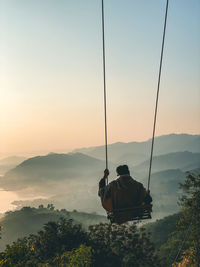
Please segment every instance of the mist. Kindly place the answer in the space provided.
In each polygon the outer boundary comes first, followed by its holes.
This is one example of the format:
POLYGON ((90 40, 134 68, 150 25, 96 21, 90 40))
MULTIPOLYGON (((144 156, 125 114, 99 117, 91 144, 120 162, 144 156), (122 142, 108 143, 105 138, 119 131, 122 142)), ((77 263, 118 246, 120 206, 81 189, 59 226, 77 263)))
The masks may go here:
MULTIPOLYGON (((51 153, 44 156, 33 157, 25 160, 15 167, 5 173, 0 179, 0 185, 6 192, 2 192, 1 197, 5 196, 7 204, 3 204, 1 213, 7 209, 20 208, 24 206, 30 206, 37 207, 41 204, 45 205, 52 203, 56 208, 60 209, 64 208, 70 211, 75 210, 87 212, 95 212, 103 215, 107 214, 101 206, 100 200, 97 194, 98 190, 98 183, 103 174, 105 163, 103 159, 104 148, 100 146, 87 149, 76 150, 72 153, 65 154, 51 153)), ((153 198, 153 219, 161 218, 167 215, 173 214, 179 210, 178 199, 180 195, 179 184, 185 180, 186 172, 190 170, 197 171, 200 166, 200 153, 198 153, 199 136, 181 135, 170 135, 156 138, 155 143, 155 155, 153 159, 153 163, 151 181, 151 194, 153 198)), ((129 165, 132 177, 141 182, 146 186, 149 166, 148 155, 150 144, 150 139, 149 141, 138 143, 118 143, 109 145, 110 158, 114 161, 109 163, 109 167, 110 171, 109 182, 116 178, 116 174, 115 170, 119 163, 129 165)))

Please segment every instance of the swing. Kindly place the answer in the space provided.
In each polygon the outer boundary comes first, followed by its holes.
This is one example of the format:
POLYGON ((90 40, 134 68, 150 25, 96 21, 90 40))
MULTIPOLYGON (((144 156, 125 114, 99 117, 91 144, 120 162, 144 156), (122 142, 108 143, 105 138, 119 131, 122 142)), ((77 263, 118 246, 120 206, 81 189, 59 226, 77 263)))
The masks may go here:
POLYGON ((149 219, 151 219, 152 205, 153 204, 143 204, 143 205, 135 207, 126 208, 120 209, 115 209, 111 212, 107 212, 107 217, 110 221, 111 223, 115 223, 119 224, 124 223, 128 221, 139 221, 149 219))
MULTIPOLYGON (((111 223, 116 223, 121 224, 130 221, 139 221, 147 219, 151 219, 152 204, 147 204, 143 203, 139 206, 125 207, 119 209, 115 208, 111 211, 107 211, 107 217, 111 223)), ((160 84, 162 65, 163 56, 165 40, 166 25, 167 21, 168 7, 168 0, 166 2, 166 7, 164 25, 162 41, 162 45, 160 59, 158 79, 157 88, 156 103, 155 108, 153 128, 153 134, 151 146, 150 162, 148 178, 148 191, 149 193, 150 184, 151 172, 153 153, 155 134, 157 114, 159 94, 160 88, 160 84)), ((108 153, 107 122, 107 114, 106 91, 106 75, 105 52, 105 45, 104 22, 104 0, 102 0, 102 31, 103 65, 103 76, 104 98, 104 104, 105 136, 105 153, 106 169, 108 169, 108 153)), ((107 185, 108 183, 108 177, 107 179, 107 185)))

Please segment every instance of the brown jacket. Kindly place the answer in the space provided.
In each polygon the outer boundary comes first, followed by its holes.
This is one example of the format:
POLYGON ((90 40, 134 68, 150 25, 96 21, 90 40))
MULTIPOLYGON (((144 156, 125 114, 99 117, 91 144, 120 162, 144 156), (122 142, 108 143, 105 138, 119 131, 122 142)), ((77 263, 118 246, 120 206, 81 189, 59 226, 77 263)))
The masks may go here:
POLYGON ((101 198, 102 205, 106 211, 111 212, 116 209, 119 209, 139 206, 140 205, 144 202, 146 195, 147 194, 145 189, 142 184, 136 181, 129 175, 120 175, 119 178, 113 181, 106 186, 105 184, 105 180, 103 179, 102 178, 99 184, 99 193, 98 193, 101 198))

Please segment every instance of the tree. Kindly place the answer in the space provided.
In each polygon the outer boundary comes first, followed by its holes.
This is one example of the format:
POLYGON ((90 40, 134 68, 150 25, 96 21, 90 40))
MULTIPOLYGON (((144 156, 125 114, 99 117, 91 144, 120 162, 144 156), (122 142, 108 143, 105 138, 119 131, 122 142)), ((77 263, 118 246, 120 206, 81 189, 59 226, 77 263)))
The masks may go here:
POLYGON ((95 258, 95 266, 125 266, 140 267, 159 266, 158 258, 155 252, 153 244, 150 242, 149 235, 146 233, 144 228, 137 229, 136 224, 129 225, 127 224, 118 225, 116 224, 101 224, 90 227, 89 238, 92 246, 94 250, 95 258))
POLYGON ((185 251, 182 257, 182 260, 179 262, 174 263, 172 266, 173 267, 195 267, 197 266, 194 261, 194 255, 192 250, 190 249, 186 251, 185 251))
POLYGON ((84 231, 80 225, 74 224, 72 220, 66 220, 62 218, 57 222, 48 222, 40 232, 36 235, 31 235, 28 237, 13 243, 11 246, 7 246, 6 250, 0 254, 0 267, 53 267, 63 267, 82 266, 86 267, 93 266, 98 267, 102 266, 107 267, 137 267, 155 267, 160 265, 152 243, 150 241, 149 236, 143 228, 137 228, 135 224, 128 225, 128 224, 119 225, 113 224, 100 224, 91 226, 88 232, 84 231))
POLYGON ((182 248, 177 259, 177 262, 185 261, 185 265, 188 260, 194 263, 194 266, 200 267, 200 174, 191 173, 187 173, 186 181, 182 184, 180 186, 184 193, 179 202, 182 208, 180 218, 177 223, 177 228, 171 235, 168 241, 161 249, 161 254, 166 264, 172 264, 177 254, 179 248, 182 248))
POLYGON ((86 242, 86 237, 85 233, 82 228, 80 224, 74 224, 72 220, 67 220, 62 218, 57 222, 49 222, 43 226, 45 230, 39 231, 37 235, 31 235, 29 238, 29 246, 34 248, 34 253, 36 258, 40 259, 40 262, 44 262, 47 260, 51 260, 58 254, 62 254, 63 252, 70 251, 77 248, 82 244, 86 242))
POLYGON ((4 252, 1 255, 0 266, 3 267, 14 267, 12 266, 18 267, 25 266, 25 265, 27 261, 30 257, 30 251, 27 245, 27 239, 23 239, 21 240, 17 240, 19 241, 15 242, 10 246, 8 245, 4 252))
POLYGON ((76 266, 81 267, 88 267, 92 266, 93 261, 92 248, 85 245, 81 245, 80 247, 71 251, 64 252, 61 256, 57 256, 53 261, 53 265, 55 266, 62 267, 72 267, 76 266))
MULTIPOLYGON (((74 251, 80 247, 80 253, 81 251, 83 256, 83 250, 80 245, 86 242, 86 233, 82 229, 81 225, 74 224, 72 220, 66 220, 62 218, 57 222, 50 222, 44 225, 44 229, 40 231, 37 235, 30 235, 29 237, 19 240, 6 248, 5 251, 0 254, 0 267, 9 267, 13 266, 17 267, 22 267, 51 266, 55 266, 53 262, 57 255, 61 255, 67 252, 74 251)), ((73 254, 71 254, 72 260, 78 260, 76 256, 72 257, 73 254)))
POLYGON ((55 208, 53 204, 48 204, 47 206, 47 210, 48 209, 53 211, 55 208))
POLYGON ((193 258, 195 262, 198 267, 200 266, 200 174, 188 173, 186 180, 184 184, 181 184, 181 188, 182 188, 185 194, 182 197, 180 201, 181 206, 183 207, 182 212, 183 210, 182 215, 179 222, 178 223, 178 227, 180 227, 180 229, 186 230, 187 226, 190 225, 190 232, 188 245, 189 249, 189 251, 193 251, 193 256, 191 255, 193 258))

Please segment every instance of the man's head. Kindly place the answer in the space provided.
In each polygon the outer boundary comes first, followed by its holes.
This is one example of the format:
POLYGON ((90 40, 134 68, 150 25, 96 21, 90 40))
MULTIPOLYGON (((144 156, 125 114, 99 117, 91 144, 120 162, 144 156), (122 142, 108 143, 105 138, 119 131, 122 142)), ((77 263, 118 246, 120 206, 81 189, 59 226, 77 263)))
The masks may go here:
POLYGON ((121 165, 116 168, 117 175, 130 175, 130 173, 129 169, 127 165, 121 165))

